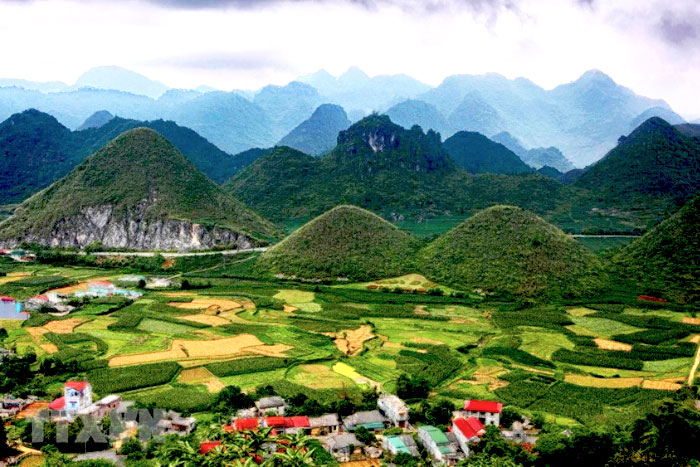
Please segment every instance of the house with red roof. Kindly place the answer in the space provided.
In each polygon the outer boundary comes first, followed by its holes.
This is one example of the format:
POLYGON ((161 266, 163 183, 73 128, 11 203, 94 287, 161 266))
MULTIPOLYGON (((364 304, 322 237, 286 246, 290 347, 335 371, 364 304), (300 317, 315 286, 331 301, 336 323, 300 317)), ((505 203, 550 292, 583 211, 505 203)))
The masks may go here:
POLYGON ((463 418, 459 417, 454 420, 452 426, 452 432, 455 436, 460 447, 467 457, 469 454, 470 450, 469 445, 478 441, 481 436, 485 433, 485 427, 477 417, 463 418))
POLYGON ((479 400, 465 400, 464 408, 461 412, 461 417, 467 419, 471 417, 477 418, 482 424, 500 426, 500 415, 503 409, 503 404, 495 401, 479 400))
POLYGON ((80 411, 87 408, 93 404, 92 387, 88 381, 67 381, 64 385, 63 392, 63 396, 56 399, 49 404, 49 409, 53 411, 57 419, 70 422, 74 419, 76 414, 80 411))
POLYGON ((224 427, 224 430, 230 429, 230 431, 243 431, 256 430, 260 425, 258 418, 240 418, 233 421, 233 425, 228 426, 224 427))

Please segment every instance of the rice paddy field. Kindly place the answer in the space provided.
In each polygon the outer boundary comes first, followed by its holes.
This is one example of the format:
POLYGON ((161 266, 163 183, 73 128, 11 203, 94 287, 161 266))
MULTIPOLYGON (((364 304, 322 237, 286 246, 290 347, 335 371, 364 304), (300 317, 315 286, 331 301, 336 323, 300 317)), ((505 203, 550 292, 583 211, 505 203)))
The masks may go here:
MULTIPOLYGON (((382 279, 371 283, 326 285, 287 281, 262 281, 209 268, 204 272, 179 272, 180 277, 200 286, 192 289, 146 290, 138 301, 94 300, 64 317, 35 312, 28 321, 0 321, 9 334, 3 345, 44 358, 78 361, 81 375, 91 381, 98 396, 115 393, 138 402, 193 413, 206 411, 218 391, 231 384, 248 391, 270 384, 282 395, 291 396, 300 392, 325 400, 357 396, 368 386, 394 392, 397 377, 403 373, 424 377, 433 389, 432 397, 443 397, 458 403, 467 398, 494 398, 527 414, 539 415, 562 425, 615 423, 643 412, 650 401, 667 397, 696 379, 691 372, 700 340, 700 320, 689 310, 669 304, 646 304, 629 295, 590 303, 552 303, 533 306, 493 300, 472 293, 457 294, 418 275, 382 279), (367 287, 372 284, 401 288, 402 292, 367 287), (444 294, 418 293, 418 289, 442 289, 444 294)), ((3 264, 6 275, 0 285, 0 292, 21 299, 53 289, 82 290, 86 281, 97 278, 114 281, 130 272, 111 269, 3 264)))

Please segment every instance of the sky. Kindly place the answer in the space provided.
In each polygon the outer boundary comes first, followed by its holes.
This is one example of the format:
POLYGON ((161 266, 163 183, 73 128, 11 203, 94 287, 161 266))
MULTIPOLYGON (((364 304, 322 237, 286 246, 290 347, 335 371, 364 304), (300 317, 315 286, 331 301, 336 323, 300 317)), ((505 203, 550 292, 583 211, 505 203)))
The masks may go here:
POLYGON ((523 76, 546 88, 574 80, 588 69, 599 69, 643 96, 665 99, 677 112, 689 119, 700 118, 700 0, 52 0, 0 0, 0 77, 46 81, 57 80, 72 84, 81 73, 94 66, 115 65, 133 70, 173 87, 188 88, 206 85, 221 89, 257 89, 267 84, 285 84, 298 76, 324 69, 336 75, 355 65, 371 75, 404 73, 434 86, 450 75, 495 72, 511 78, 523 76))

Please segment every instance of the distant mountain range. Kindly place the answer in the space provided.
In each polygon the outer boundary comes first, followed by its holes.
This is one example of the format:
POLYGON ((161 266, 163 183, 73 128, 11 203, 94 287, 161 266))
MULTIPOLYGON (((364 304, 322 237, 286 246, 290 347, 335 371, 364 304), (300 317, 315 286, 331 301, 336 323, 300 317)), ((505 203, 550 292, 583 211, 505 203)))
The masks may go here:
POLYGON ((305 120, 279 141, 278 145, 283 146, 288 146, 310 155, 317 156, 321 155, 334 148, 337 142, 338 134, 349 127, 351 123, 342 107, 331 104, 323 104, 316 109, 309 119, 305 120))
MULTIPOLYGON (((357 121, 373 111, 385 112, 398 123, 407 128, 417 124, 425 130, 432 129, 439 132, 444 140, 458 131, 476 131, 488 136, 507 131, 529 148, 556 148, 577 167, 589 166, 612 148, 620 135, 626 134, 651 116, 659 116, 673 124, 684 122, 664 101, 639 96, 598 71, 587 72, 577 80, 548 91, 523 78, 510 80, 498 74, 449 76, 435 89, 405 75, 389 75, 370 77, 355 67, 336 78, 324 71, 301 77, 285 86, 267 86, 258 91, 216 91, 203 87, 193 90, 175 90, 139 74, 116 67, 100 67, 86 72, 73 86, 60 83, 36 83, 19 80, 0 80, 0 120, 32 107, 50 114, 71 129, 77 128, 90 116, 101 109, 129 119, 144 120, 166 119, 193 129, 225 151, 235 153, 255 147, 271 147, 311 116, 321 104, 335 104, 343 107, 350 121, 357 121)), ((565 167, 554 165, 552 159, 546 163, 565 173, 565 167)), ((533 160, 535 169, 544 160, 533 160)))

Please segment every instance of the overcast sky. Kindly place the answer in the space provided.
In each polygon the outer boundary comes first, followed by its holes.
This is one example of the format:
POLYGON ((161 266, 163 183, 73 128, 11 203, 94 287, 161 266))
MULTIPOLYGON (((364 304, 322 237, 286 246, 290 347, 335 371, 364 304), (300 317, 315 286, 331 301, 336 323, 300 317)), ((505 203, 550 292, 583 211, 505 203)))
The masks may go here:
POLYGON ((597 68, 640 94, 667 100, 675 110, 688 118, 700 118, 700 0, 239 0, 0 0, 0 77, 46 81, 59 80, 72 84, 83 71, 98 65, 117 65, 137 71, 175 88, 209 85, 222 89, 254 89, 270 83, 282 85, 296 77, 323 68, 337 75, 355 64, 371 75, 405 73, 434 86, 448 75, 498 72, 512 78, 522 75, 547 88, 573 80, 588 69, 597 68))

